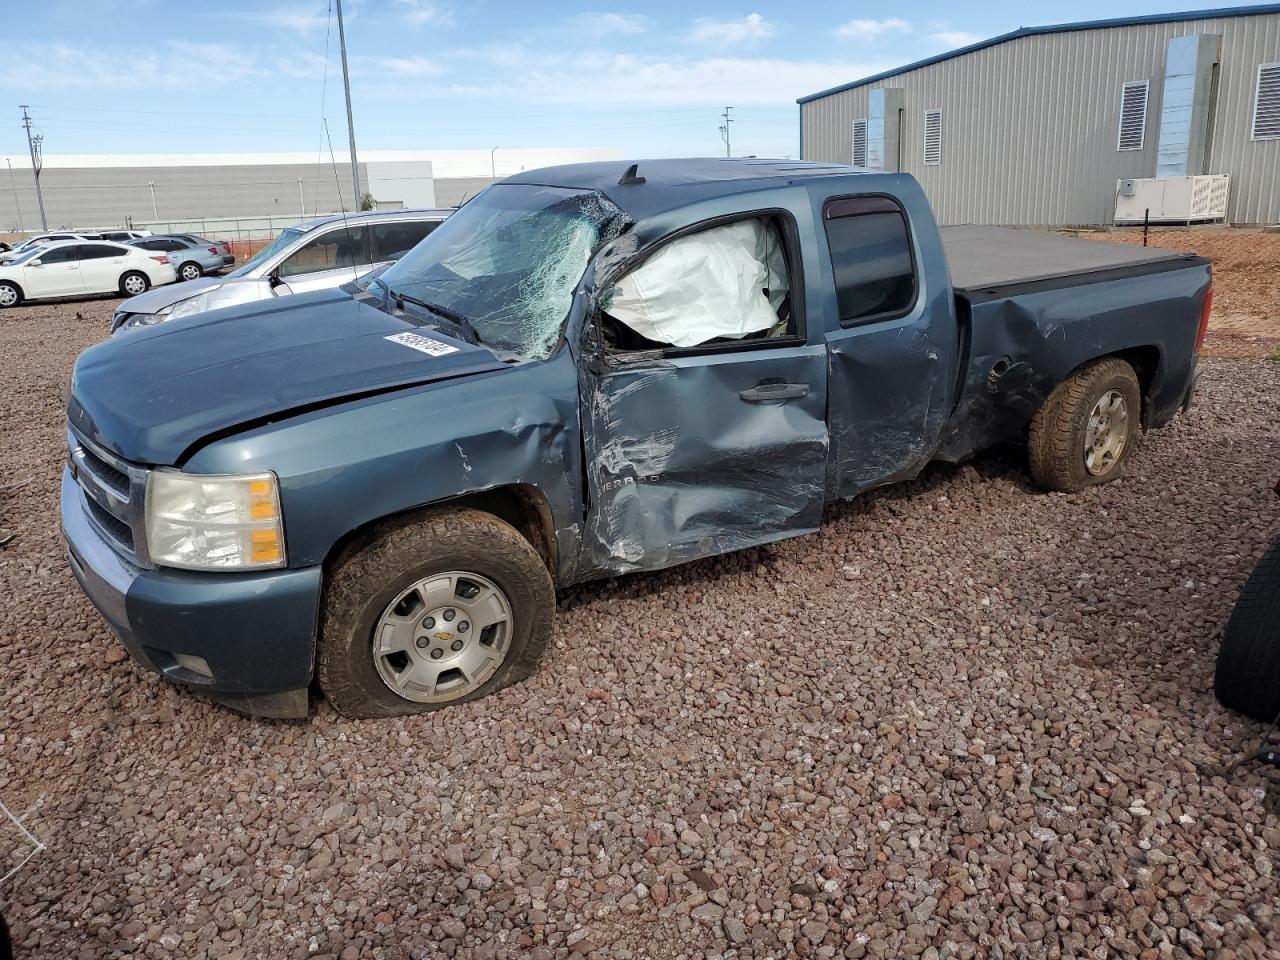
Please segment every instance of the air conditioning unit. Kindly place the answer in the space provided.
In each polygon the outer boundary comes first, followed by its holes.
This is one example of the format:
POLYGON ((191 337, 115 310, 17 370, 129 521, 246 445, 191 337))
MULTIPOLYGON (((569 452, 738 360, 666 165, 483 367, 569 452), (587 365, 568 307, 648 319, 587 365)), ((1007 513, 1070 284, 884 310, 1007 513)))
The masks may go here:
POLYGON ((1188 223, 1226 219, 1230 177, 1226 175, 1201 175, 1184 177, 1128 179, 1117 181, 1114 223, 1119 224, 1141 224, 1148 216, 1151 223, 1188 223))

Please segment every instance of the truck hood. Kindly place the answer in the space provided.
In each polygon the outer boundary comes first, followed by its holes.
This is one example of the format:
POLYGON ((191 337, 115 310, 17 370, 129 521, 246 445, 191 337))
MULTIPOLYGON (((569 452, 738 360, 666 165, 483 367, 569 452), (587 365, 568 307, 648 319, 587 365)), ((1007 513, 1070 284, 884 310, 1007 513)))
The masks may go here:
POLYGON ((417 328, 339 290, 320 291, 214 311, 118 336, 85 350, 75 364, 70 385, 69 418, 72 426, 92 441, 126 459, 145 464, 174 465, 201 440, 333 402, 474 373, 507 369, 491 352, 429 328, 417 328))

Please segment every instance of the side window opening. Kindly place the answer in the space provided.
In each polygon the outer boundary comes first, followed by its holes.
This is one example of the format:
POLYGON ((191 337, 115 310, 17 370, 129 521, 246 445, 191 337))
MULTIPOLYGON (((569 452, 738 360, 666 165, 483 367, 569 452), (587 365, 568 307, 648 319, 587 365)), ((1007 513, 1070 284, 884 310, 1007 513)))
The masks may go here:
POLYGON ((375 263, 399 259, 415 246, 439 225, 439 221, 419 221, 407 220, 373 225, 371 229, 373 250, 371 262, 375 263))
POLYGON ((602 300, 600 322, 604 345, 612 352, 684 349, 797 336, 799 323, 793 308, 792 283, 784 232, 777 216, 745 218, 672 239, 618 280, 602 300))
POLYGON ((308 243, 293 254, 280 265, 278 272, 281 278, 345 267, 361 266, 369 263, 366 254, 365 231, 362 226, 336 229, 325 233, 308 243))
POLYGON ((895 201, 881 197, 860 197, 832 201, 825 206, 823 219, 831 258, 841 325, 847 325, 904 314, 915 302, 916 279, 909 233, 904 212, 895 201))

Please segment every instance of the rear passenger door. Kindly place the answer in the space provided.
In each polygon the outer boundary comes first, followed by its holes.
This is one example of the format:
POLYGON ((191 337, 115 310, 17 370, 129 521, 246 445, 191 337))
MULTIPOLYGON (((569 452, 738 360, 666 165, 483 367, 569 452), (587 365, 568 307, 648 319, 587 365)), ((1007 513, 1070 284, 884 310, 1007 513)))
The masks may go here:
POLYGON ((830 363, 830 430, 832 443, 828 485, 839 497, 850 497, 870 488, 914 476, 931 458, 950 413, 949 404, 954 392, 958 346, 956 321, 947 268, 936 239, 925 252, 919 236, 936 237, 936 227, 927 208, 918 207, 910 213, 899 200, 885 195, 830 198, 822 204, 820 237, 831 272, 827 315, 839 320, 826 337, 830 363))
POLYGON ((123 248, 106 244, 80 244, 76 249, 80 267, 81 278, 85 292, 90 293, 114 292, 118 289, 121 276, 126 270, 126 252, 123 248))

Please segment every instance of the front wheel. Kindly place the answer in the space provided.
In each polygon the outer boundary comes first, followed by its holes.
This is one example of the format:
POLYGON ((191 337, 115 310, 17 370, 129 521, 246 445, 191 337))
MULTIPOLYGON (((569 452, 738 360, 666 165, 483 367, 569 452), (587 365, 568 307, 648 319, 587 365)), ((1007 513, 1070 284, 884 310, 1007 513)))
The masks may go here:
POLYGON ((349 717, 387 717, 427 711, 484 697, 531 674, 547 643, 554 614, 554 590, 550 574, 537 552, 514 528, 490 514, 468 508, 430 513, 414 521, 389 525, 376 532, 373 540, 340 560, 330 576, 325 598, 316 672, 320 687, 336 710, 349 717))
POLYGON ((20 289, 15 285, 9 282, 0 282, 0 308, 14 307, 20 304, 22 300, 22 295, 20 289))
POLYGON ((130 271, 122 275, 119 284, 119 290, 122 295, 128 297, 138 295, 147 291, 150 285, 149 278, 143 273, 136 271, 130 271))
POLYGON ((1029 462, 1031 473, 1037 484, 1047 490, 1073 492, 1114 479, 1120 475, 1136 444, 1141 410, 1141 393, 1136 373, 1128 363, 1117 358, 1104 358, 1082 366, 1056 388, 1033 418, 1029 434, 1029 462))
POLYGON ((182 264, 178 271, 179 278, 184 281, 194 280, 203 276, 203 272, 200 266, 193 262, 187 262, 182 264))

